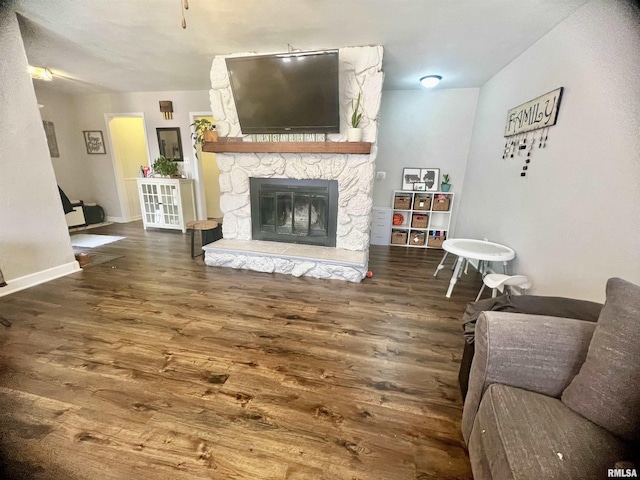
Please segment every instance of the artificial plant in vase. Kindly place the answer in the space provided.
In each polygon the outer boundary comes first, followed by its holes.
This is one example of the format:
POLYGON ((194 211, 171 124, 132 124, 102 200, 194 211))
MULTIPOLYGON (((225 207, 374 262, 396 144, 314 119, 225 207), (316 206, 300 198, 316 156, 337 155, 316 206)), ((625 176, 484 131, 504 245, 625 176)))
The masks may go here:
POLYGON ((178 167, 177 163, 173 161, 168 159, 164 156, 159 156, 153 164, 152 167, 155 172, 163 176, 178 176, 178 167))
POLYGON ((449 174, 444 174, 443 177, 443 179, 441 183, 441 191, 446 192, 448 192, 450 190, 451 186, 450 182, 450 178, 449 174))
POLYGON ((363 133, 362 128, 359 127, 360 121, 362 120, 363 114, 361 110, 361 91, 358 95, 357 100, 354 107, 353 99, 352 102, 353 112, 351 118, 350 126, 347 133, 347 140, 350 142, 358 142, 362 141, 362 137, 363 133))

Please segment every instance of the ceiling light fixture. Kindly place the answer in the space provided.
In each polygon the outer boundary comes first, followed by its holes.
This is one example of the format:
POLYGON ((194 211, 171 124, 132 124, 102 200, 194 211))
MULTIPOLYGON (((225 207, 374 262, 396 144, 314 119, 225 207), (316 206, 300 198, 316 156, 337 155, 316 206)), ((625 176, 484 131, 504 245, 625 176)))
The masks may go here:
POLYGON ((49 69, 41 67, 36 67, 29 65, 27 70, 31 77, 35 79, 43 80, 48 81, 53 81, 53 74, 49 69))
POLYGON ((432 88, 436 86, 442 79, 442 76, 438 75, 430 75, 420 78, 420 81, 422 85, 426 88, 432 88))

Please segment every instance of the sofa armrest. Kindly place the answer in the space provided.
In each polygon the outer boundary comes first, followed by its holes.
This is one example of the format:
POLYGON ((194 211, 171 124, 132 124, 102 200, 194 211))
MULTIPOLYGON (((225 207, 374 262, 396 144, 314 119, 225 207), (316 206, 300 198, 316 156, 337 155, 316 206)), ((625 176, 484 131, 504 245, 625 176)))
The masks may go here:
POLYGON ((562 297, 537 296, 529 295, 507 295, 490 298, 467 304, 462 320, 464 333, 467 343, 474 343, 475 324, 481 313, 485 311, 499 311, 568 318, 596 322, 603 307, 601 303, 562 297))
POLYGON ((479 317, 476 330, 475 353, 469 378, 469 388, 464 405, 462 427, 464 439, 468 442, 473 424, 481 399, 489 385, 495 383, 510 385, 558 398, 580 369, 586 357, 587 352, 596 324, 579 320, 547 316, 501 312, 483 312, 479 317))

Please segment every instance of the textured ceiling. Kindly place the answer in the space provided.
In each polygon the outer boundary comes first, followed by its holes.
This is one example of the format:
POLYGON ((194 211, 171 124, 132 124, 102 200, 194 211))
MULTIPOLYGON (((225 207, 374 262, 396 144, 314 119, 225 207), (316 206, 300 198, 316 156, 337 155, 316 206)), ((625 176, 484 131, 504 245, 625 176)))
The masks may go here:
POLYGON ((419 77, 429 74, 443 75, 442 88, 479 87, 496 73, 588 0, 189 0, 190 9, 185 12, 187 30, 180 28, 181 0, 15 0, 28 59, 32 65, 45 66, 60 76, 50 86, 64 91, 83 92, 201 90, 209 88, 209 70, 214 55, 241 52, 285 52, 290 44, 294 49, 307 50, 378 44, 384 46, 385 89, 417 89, 419 77))

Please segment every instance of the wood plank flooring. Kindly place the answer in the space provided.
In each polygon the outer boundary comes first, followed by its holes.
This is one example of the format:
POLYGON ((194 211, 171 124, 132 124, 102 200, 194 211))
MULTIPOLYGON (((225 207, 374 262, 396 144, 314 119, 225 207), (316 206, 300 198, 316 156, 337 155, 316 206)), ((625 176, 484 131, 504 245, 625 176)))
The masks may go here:
POLYGON ((91 233, 127 236, 123 240, 97 248, 96 252, 123 257, 0 299, 0 315, 12 325, 0 327, 0 472, 7 478, 52 479, 325 479, 368 480, 472 478, 460 428, 462 405, 456 378, 463 348, 460 320, 466 303, 473 300, 482 282, 475 271, 460 280, 451 299, 444 298, 451 270, 432 277, 443 251, 372 246, 369 266, 375 275, 359 284, 210 267, 190 258, 189 236, 173 230, 143 230, 140 222, 96 228, 91 233))

